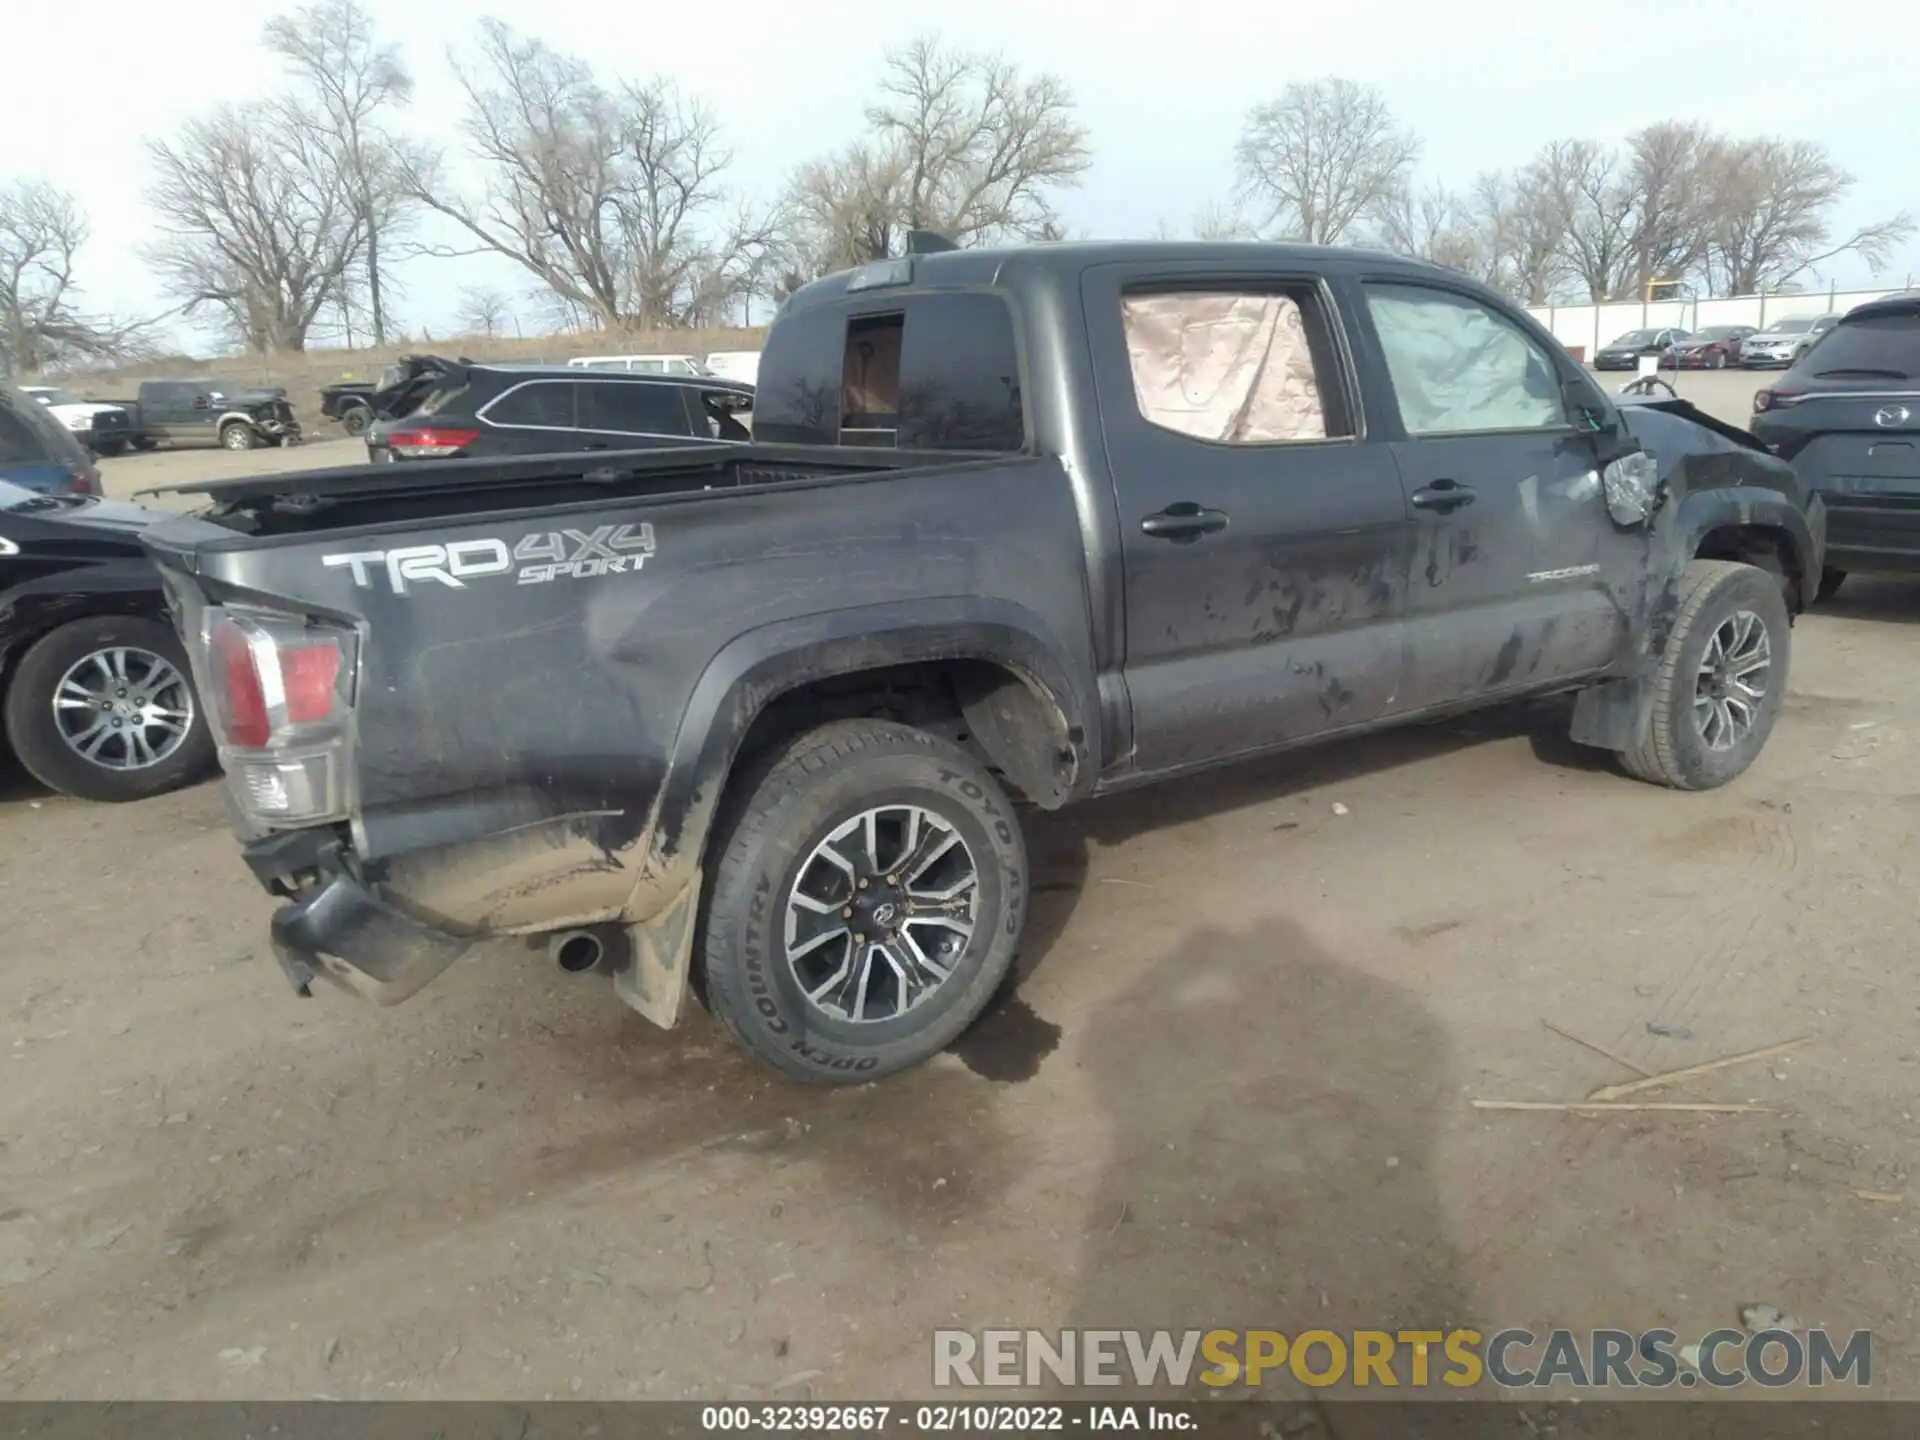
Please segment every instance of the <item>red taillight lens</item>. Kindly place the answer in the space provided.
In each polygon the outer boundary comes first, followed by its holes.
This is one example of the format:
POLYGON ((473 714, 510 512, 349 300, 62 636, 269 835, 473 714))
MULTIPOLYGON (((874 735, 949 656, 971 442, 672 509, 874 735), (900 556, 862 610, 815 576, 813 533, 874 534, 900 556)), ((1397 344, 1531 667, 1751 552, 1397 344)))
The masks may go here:
POLYGON ((387 440, 388 447, 400 454, 423 457, 441 457, 453 454, 476 440, 481 432, 472 428, 432 427, 418 427, 391 431, 387 440))
POLYGON ((279 657, 288 721, 296 724, 323 721, 331 718, 335 705, 335 688, 341 657, 338 647, 330 641, 317 644, 280 648, 279 657))
POLYGON ((218 681, 221 685, 228 739, 235 745, 252 749, 264 748, 271 734, 263 686, 248 637, 238 626, 228 623, 216 627, 213 637, 213 648, 218 681))
POLYGON ((100 493, 92 476, 87 471, 71 471, 66 487, 67 493, 82 495, 96 495, 100 493))
POLYGON ((352 635, 308 625, 298 619, 247 615, 217 609, 208 613, 214 711, 225 744, 242 749, 259 750, 305 742, 337 727, 347 708, 339 683, 350 662, 352 635))

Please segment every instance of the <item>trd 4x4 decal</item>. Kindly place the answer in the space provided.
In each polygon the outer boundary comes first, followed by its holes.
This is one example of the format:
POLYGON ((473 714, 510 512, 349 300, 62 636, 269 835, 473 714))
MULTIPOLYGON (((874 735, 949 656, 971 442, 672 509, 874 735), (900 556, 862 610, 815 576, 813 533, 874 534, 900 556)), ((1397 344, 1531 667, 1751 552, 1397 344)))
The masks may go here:
POLYGON ((656 550, 651 524, 640 524, 606 525, 587 531, 567 529, 526 534, 510 547, 503 539, 479 539, 399 547, 389 550, 322 555, 322 563, 329 568, 348 567, 358 588, 374 588, 376 575, 383 575, 395 595, 406 595, 410 586, 428 581, 463 590, 469 579, 517 572, 517 584, 525 585, 639 572, 656 550))

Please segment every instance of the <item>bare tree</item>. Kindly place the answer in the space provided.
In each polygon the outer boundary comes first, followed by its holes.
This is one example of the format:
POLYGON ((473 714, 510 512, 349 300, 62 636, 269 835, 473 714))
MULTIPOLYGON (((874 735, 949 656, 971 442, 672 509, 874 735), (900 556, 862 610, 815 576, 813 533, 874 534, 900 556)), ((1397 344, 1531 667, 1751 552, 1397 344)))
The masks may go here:
POLYGON ((801 167, 791 187, 791 209, 804 233, 801 269, 828 270, 897 252, 908 230, 934 230, 961 244, 984 244, 1011 238, 1047 239, 1064 233, 1053 205, 1053 191, 1077 184, 1092 161, 1086 129, 1075 119, 1073 95, 1063 81, 1049 74, 1025 76, 1003 56, 950 49, 935 37, 923 36, 888 56, 875 101, 865 113, 874 137, 801 167))
POLYGON ((88 238, 87 220, 73 196, 43 181, 21 179, 0 187, 0 375, 37 371, 78 360, 124 359, 140 347, 138 329, 83 314, 78 307, 79 291, 73 280, 76 257, 88 238))
POLYGON ((354 259, 364 252, 366 233, 360 193, 331 150, 324 120, 312 107, 293 97, 222 106, 183 125, 176 138, 150 140, 147 149, 155 176, 146 197, 160 219, 163 237, 145 252, 164 285, 190 310, 209 305, 221 314, 234 335, 253 350, 303 349, 316 318, 337 296, 354 259))
POLYGON ((1779 288, 1820 264, 1844 254, 1859 255, 1877 272, 1885 265, 1893 248, 1913 236, 1915 223, 1905 212, 1834 237, 1832 214, 1854 185, 1854 177, 1836 164, 1819 143, 1760 139, 1724 142, 1716 146, 1705 171, 1712 218, 1707 249, 1713 282, 1726 293, 1741 294, 1779 288))
POLYGON ((1396 123, 1383 96, 1375 88, 1336 78, 1289 85, 1278 98, 1257 106, 1248 117, 1236 147, 1236 165, 1242 196, 1263 215, 1260 227, 1306 243, 1331 244, 1347 239, 1360 223, 1406 187, 1420 151, 1419 139, 1396 123))
POLYGON ((490 338, 505 330, 512 320, 512 306, 506 292, 491 286, 468 286, 459 291, 459 307, 456 313, 457 322, 468 332, 483 334, 490 338))
POLYGON ((1372 209, 1369 217, 1383 242, 1393 250, 1448 267, 1490 283, 1497 283, 1500 266, 1499 237, 1473 212, 1468 199, 1435 182, 1422 189, 1401 188, 1372 209))
POLYGON ((468 197, 444 182, 443 165, 424 157, 411 164, 407 188, 422 203, 455 221, 479 250, 512 258, 568 303, 605 326, 679 325, 737 280, 764 241, 765 219, 722 218, 730 200, 722 178, 732 161, 710 109, 680 95, 667 80, 633 81, 611 90, 596 79, 590 65, 491 19, 481 22, 476 63, 456 69, 468 103, 462 126, 470 156, 485 176, 482 193, 468 197))
POLYGON ((266 23, 263 44, 286 63, 325 128, 324 142, 333 163, 354 194, 365 246, 353 269, 366 286, 374 343, 386 343, 386 319, 381 244, 407 217, 414 204, 401 183, 410 159, 407 143, 388 132, 382 123, 386 113, 408 104, 413 83, 395 45, 380 42, 371 9, 363 0, 312 0, 266 23))

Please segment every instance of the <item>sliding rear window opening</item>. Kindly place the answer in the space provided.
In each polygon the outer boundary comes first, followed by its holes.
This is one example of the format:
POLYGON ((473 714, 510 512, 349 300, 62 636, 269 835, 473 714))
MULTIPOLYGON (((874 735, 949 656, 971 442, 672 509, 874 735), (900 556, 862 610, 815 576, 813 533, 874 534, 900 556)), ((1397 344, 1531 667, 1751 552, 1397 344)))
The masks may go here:
POLYGON ((877 295, 852 304, 796 314, 779 320, 761 357, 754 406, 754 437, 772 443, 875 446, 884 448, 1017 452, 1026 444, 1013 318, 1003 298, 975 292, 902 294, 889 303, 877 295))

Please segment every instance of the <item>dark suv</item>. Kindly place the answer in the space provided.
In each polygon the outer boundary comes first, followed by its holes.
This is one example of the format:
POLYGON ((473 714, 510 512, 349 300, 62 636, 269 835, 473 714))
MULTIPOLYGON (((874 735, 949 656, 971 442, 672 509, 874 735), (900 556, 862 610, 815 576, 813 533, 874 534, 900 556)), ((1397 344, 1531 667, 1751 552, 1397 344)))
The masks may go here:
POLYGON ((589 450, 625 450, 747 441, 751 436, 739 416, 752 411, 753 387, 712 377, 588 371, 560 367, 480 364, 429 357, 407 357, 385 371, 370 400, 379 418, 365 430, 370 459, 377 461, 540 454, 589 450))
POLYGON ((1829 596, 1850 570, 1920 572, 1920 291, 1865 303, 1849 311, 1772 386, 1755 392, 1750 428, 1773 452, 1790 461, 1805 483, 1824 497, 1829 513, 1829 541, 1820 595, 1829 596))

